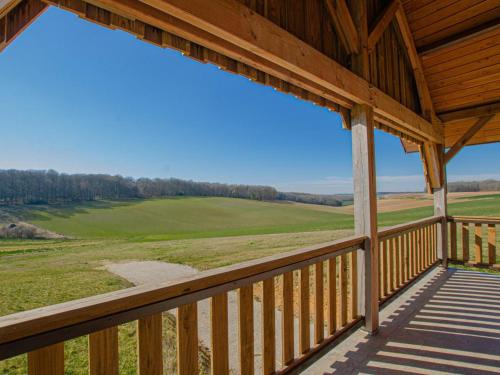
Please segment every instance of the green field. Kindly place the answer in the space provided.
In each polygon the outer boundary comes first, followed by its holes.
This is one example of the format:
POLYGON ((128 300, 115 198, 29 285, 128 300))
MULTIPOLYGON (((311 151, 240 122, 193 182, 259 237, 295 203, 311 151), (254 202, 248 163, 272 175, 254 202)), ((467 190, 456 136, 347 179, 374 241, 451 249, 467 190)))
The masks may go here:
MULTIPOLYGON (((7 314, 129 287, 130 283, 104 270, 102 266, 107 263, 128 260, 155 260, 186 264, 201 269, 213 268, 290 250, 316 243, 342 238, 352 234, 353 215, 337 212, 335 208, 328 209, 296 204, 263 202, 225 198, 174 198, 142 201, 116 202, 99 202, 91 204, 17 208, 15 213, 19 218, 73 238, 68 240, 0 240, 0 315, 7 314)), ((448 205, 450 214, 462 215, 500 216, 500 194, 448 205)), ((122 326, 120 334, 121 357, 121 374, 135 374, 135 325, 122 326)), ((67 344, 67 374, 81 374, 87 365, 85 350, 86 340, 82 338, 67 344)), ((432 207, 414 209, 379 214, 379 227, 415 220, 432 215, 432 207)), ((0 374, 25 374, 25 356, 0 363, 0 374)), ((164 335, 171 339, 171 330, 164 335)))

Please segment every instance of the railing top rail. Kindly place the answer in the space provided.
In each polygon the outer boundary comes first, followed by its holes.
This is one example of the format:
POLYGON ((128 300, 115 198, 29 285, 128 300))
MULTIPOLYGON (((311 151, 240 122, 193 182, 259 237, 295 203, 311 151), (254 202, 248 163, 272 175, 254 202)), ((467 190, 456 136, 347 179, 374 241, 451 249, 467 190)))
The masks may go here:
MULTIPOLYGON (((151 311, 150 306, 158 305, 166 301, 175 300, 176 306, 168 306, 172 308, 181 305, 181 299, 207 290, 211 293, 219 287, 233 283, 236 289, 238 280, 255 278, 258 282, 260 276, 285 267, 292 269, 294 264, 299 265, 310 260, 327 256, 332 257, 345 252, 348 249, 362 248, 367 238, 366 236, 354 236, 343 239, 320 244, 292 251, 221 268, 205 271, 195 276, 181 279, 174 282, 144 285, 95 296, 0 317, 0 344, 5 344, 37 335, 51 332, 62 329, 69 329, 73 326, 80 325, 100 319, 101 324, 107 318, 119 314, 130 317, 135 315, 131 311, 136 310, 151 311)), ((211 296, 207 294, 204 298, 211 296)))
POLYGON ((410 231, 429 225, 440 222, 444 219, 444 216, 434 216, 432 217, 426 218, 407 223, 397 225, 383 228, 378 231, 378 240, 384 240, 404 233, 410 231))
POLYGON ((459 222, 472 223, 493 224, 500 224, 500 217, 475 216, 448 216, 448 218, 447 218, 449 222, 459 222))

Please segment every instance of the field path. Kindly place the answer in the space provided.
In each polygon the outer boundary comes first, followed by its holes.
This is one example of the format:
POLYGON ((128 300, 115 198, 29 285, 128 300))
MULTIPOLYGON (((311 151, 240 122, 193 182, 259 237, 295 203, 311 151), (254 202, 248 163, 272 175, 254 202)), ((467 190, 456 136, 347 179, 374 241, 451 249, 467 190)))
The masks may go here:
MULTIPOLYGON (((165 283, 177 280, 181 278, 192 276, 200 272, 196 269, 185 265, 155 261, 132 261, 124 263, 113 263, 105 266, 106 270, 123 278, 136 285, 165 283)), ((239 374, 238 333, 238 303, 236 291, 230 291, 228 295, 229 352, 230 368, 239 374)), ((211 348, 210 300, 206 299, 198 302, 198 334, 201 342, 206 348, 211 348)), ((257 373, 261 368, 261 350, 262 346, 261 341, 261 303, 254 299, 254 313, 255 367, 257 373)), ((276 348, 277 368, 281 368, 281 311, 277 310, 275 312, 276 319, 275 323, 276 331, 276 348)), ((298 333, 298 320, 295 319, 295 327, 294 331, 298 333)), ((168 312, 176 316, 176 310, 172 310, 168 312)), ((296 338, 295 343, 299 342, 296 338)))

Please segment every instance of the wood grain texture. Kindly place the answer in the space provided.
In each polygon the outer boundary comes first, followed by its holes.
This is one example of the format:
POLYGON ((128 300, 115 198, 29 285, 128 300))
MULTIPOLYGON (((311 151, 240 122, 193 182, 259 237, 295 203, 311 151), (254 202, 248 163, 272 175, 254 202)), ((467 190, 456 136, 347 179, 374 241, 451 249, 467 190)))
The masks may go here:
POLYGON ((324 279, 323 262, 315 264, 315 306, 314 329, 314 341, 316 345, 322 342, 324 338, 324 279))
POLYGON ((462 223, 462 259, 465 263, 469 261, 469 224, 467 223, 462 223))
POLYGON ((488 227, 488 262, 491 266, 496 264, 496 228, 495 224, 489 224, 488 227))
POLYGON ((451 260, 457 260, 457 230, 456 223, 451 221, 449 225, 450 229, 450 233, 449 237, 450 243, 450 254, 451 260))
POLYGON ((229 373, 228 323, 228 302, 227 293, 222 293, 211 298, 211 365, 212 373, 215 374, 228 375, 229 373))
POLYGON ((38 350, 28 353, 28 375, 64 375, 64 343, 60 343, 54 345, 48 346, 38 350))
POLYGON ((163 348, 162 329, 163 329, 162 314, 161 313, 138 319, 138 329, 137 333, 138 337, 138 374, 145 375, 163 375, 163 348))
POLYGON ((198 335, 197 312, 197 303, 192 303, 179 306, 177 313, 177 357, 178 375, 187 375, 198 374, 198 335))
POLYGON ((300 277, 299 288, 299 353, 304 354, 308 352, 310 348, 310 300, 309 289, 310 291, 309 282, 310 282, 309 277, 309 267, 305 267, 300 270, 299 275, 300 277))
POLYGON ((254 325, 253 302, 253 286, 249 285, 239 289, 238 294, 238 307, 239 329, 239 347, 240 371, 241 375, 254 375, 254 325))
POLYGON ((262 351, 263 374, 273 374, 275 371, 276 351, 275 336, 275 307, 274 284, 274 277, 263 281, 262 308, 262 340, 263 344, 262 351))
POLYGON ((328 260, 328 331, 330 335, 334 334, 337 329, 337 256, 328 260))
POLYGON ((339 287, 340 291, 339 310, 339 321, 340 327, 346 326, 347 320, 348 299, 347 280, 347 255, 343 255, 339 257, 339 287))
POLYGON ((294 358, 294 331, 293 290, 293 272, 288 272, 283 275, 283 283, 282 294, 283 298, 282 325, 282 361, 284 365, 290 364, 294 358))
POLYGON ((482 262, 482 224, 476 222, 475 227, 475 244, 474 248, 475 252, 475 263, 477 264, 481 264, 482 262))
POLYGON ((89 375, 95 375, 105 374, 116 375, 119 373, 118 352, 118 328, 117 326, 93 333, 89 335, 89 375))

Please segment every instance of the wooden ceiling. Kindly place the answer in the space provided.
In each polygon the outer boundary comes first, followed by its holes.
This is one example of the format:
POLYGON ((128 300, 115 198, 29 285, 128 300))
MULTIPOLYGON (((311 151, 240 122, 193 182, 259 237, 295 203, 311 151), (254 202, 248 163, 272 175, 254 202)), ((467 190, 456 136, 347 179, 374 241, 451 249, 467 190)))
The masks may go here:
MULTIPOLYGON (((446 147, 450 147, 481 117, 499 110, 500 96, 500 2, 496 0, 404 0, 403 4, 421 62, 436 114, 440 117, 444 125, 446 147)), ((467 141, 467 145, 495 142, 500 141, 500 121, 498 115, 493 118, 467 141)), ((407 148, 416 152, 416 146, 407 148)))

